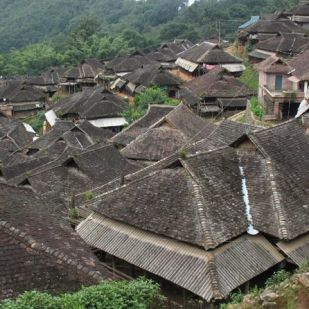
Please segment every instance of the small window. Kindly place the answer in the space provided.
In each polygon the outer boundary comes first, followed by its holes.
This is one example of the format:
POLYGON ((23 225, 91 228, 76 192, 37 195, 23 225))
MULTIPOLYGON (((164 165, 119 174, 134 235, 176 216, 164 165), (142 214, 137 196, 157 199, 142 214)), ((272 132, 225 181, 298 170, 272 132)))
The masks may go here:
POLYGON ((275 90, 278 91, 282 90, 283 78, 283 76, 281 75, 276 75, 275 84, 275 90))

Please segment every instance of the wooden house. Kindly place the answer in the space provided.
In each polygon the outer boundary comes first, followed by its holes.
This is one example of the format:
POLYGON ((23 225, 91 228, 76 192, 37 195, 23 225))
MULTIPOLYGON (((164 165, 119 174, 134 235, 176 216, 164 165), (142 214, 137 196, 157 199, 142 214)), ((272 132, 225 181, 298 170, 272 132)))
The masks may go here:
POLYGON ((202 116, 208 117, 212 117, 220 115, 229 116, 246 109, 248 100, 253 93, 252 91, 248 89, 245 85, 236 78, 230 75, 226 74, 225 70, 220 67, 217 67, 211 71, 188 82, 183 85, 183 89, 179 92, 179 97, 197 113, 202 116))
POLYGON ((85 119, 95 126, 102 128, 108 128, 113 131, 116 132, 120 131, 126 123, 126 121, 122 114, 128 106, 128 104, 117 96, 106 90, 98 86, 99 87, 85 89, 81 92, 72 95, 61 100, 50 109, 50 113, 45 115, 51 126, 52 126, 56 118, 74 120, 85 119))
POLYGON ((159 64, 153 65, 144 65, 140 68, 139 68, 115 81, 111 89, 116 89, 129 96, 133 96, 142 92, 148 87, 157 86, 165 90, 170 97, 175 97, 179 89, 181 83, 179 79, 170 73, 159 64))
POLYGON ((158 161, 176 152, 188 142, 199 138, 203 131, 211 131, 215 128, 214 124, 210 123, 193 113, 189 108, 182 104, 180 104, 171 111, 148 128, 145 132, 138 136, 123 148, 120 152, 127 158, 144 162, 151 163, 158 161))
POLYGON ((60 89, 60 84, 64 77, 66 70, 63 68, 59 67, 55 67, 50 69, 38 76, 34 76, 27 79, 26 82, 27 84, 35 87, 41 90, 45 93, 46 93, 51 97, 52 97, 54 93, 60 89))
POLYGON ((69 70, 64 73, 64 77, 60 85, 63 92, 71 94, 82 90, 86 87, 95 87, 98 83, 96 79, 98 75, 104 71, 104 66, 96 59, 87 59, 83 61, 83 62, 69 70))
POLYGON ((7 81, 4 86, 0 87, 0 112, 8 117, 23 118, 36 115, 37 112, 44 109, 47 101, 47 95, 40 90, 32 86, 28 85, 21 81, 7 81))
POLYGON ((293 21, 302 27, 306 30, 309 30, 309 2, 306 0, 300 0, 298 5, 294 8, 292 9, 291 14, 292 12, 291 17, 292 21, 293 21))
POLYGON ((295 34, 285 33, 283 34, 281 33, 276 36, 259 42, 255 45, 255 49, 248 54, 250 61, 254 63, 262 61, 271 56, 277 55, 277 56, 289 59, 309 49, 309 37, 302 34, 295 34))
POLYGON ((178 55, 178 59, 176 60, 176 64, 181 72, 186 75, 190 79, 204 74, 219 66, 224 68, 234 75, 239 75, 245 70, 245 66, 242 64, 242 60, 226 52, 217 45, 218 44, 208 42, 204 42, 198 44, 179 54, 178 55))

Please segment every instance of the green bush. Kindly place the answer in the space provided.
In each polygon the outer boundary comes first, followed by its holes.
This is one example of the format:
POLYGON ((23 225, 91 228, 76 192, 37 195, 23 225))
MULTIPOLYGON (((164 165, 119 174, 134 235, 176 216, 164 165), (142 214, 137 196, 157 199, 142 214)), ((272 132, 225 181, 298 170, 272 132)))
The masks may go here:
POLYGON ((72 219, 78 219, 79 216, 78 213, 77 209, 74 207, 75 208, 70 208, 68 212, 69 218, 72 219))
POLYGON ((26 292, 20 296, 15 300, 7 300, 0 305, 0 309, 86 309, 148 309, 155 301, 160 308, 160 302, 163 302, 163 297, 159 294, 159 285, 153 282, 153 281, 142 278, 131 282, 124 281, 120 281, 108 283, 104 282, 98 285, 89 287, 84 287, 78 292, 70 294, 65 294, 58 296, 52 296, 48 294, 34 291, 30 292, 26 292))
POLYGON ((84 193, 86 201, 87 200, 89 200, 93 199, 94 196, 92 191, 88 191, 84 193))
POLYGON ((254 91, 258 91, 259 79, 257 71, 255 70, 251 64, 247 63, 245 63, 246 67, 245 71, 244 71, 239 79, 243 83, 250 89, 254 91))
POLYGON ((145 89, 142 93, 135 96, 134 101, 134 106, 129 106, 127 110, 122 113, 125 118, 129 124, 143 116, 146 112, 149 105, 152 104, 159 104, 170 105, 174 106, 180 103, 178 100, 170 98, 166 93, 166 91, 158 87, 150 87, 145 89))
POLYGON ((38 112, 35 116, 25 119, 24 120, 25 123, 27 123, 32 126, 32 127, 38 134, 42 135, 43 126, 45 118, 44 112, 38 112))
POLYGON ((230 297, 230 303, 233 304, 238 304, 242 302, 244 297, 243 293, 240 291, 242 290, 238 290, 238 291, 231 294, 230 297))
POLYGON ((266 280, 266 286, 268 287, 272 286, 277 285, 282 282, 289 278, 291 274, 288 272, 284 270, 280 270, 280 271, 275 272, 271 277, 266 280))
POLYGON ((258 101, 257 97, 252 97, 250 101, 251 109, 251 110, 256 117, 260 120, 262 120, 263 116, 265 115, 265 111, 264 109, 258 101))

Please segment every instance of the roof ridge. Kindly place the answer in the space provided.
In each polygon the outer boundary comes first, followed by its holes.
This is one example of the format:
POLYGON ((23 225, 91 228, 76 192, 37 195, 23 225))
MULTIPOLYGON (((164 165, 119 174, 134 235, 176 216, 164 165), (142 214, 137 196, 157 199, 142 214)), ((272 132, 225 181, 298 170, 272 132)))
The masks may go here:
POLYGON ((38 242, 31 236, 10 224, 9 222, 5 221, 0 221, 0 229, 4 230, 4 232, 18 239, 34 250, 55 258, 62 261, 61 262, 77 268, 80 271, 90 276, 96 280, 104 280, 103 276, 98 273, 100 272, 92 271, 87 267, 80 264, 74 260, 73 260, 67 255, 61 252, 60 250, 51 248, 51 247, 45 245, 41 242, 38 242))
POLYGON ((202 194, 202 189, 199 183, 198 179, 187 163, 183 160, 180 160, 183 166, 188 174, 191 178, 193 188, 193 192, 196 202, 196 210, 198 215, 199 223, 200 226, 203 233, 203 245, 206 250, 205 246, 208 248, 215 248, 215 246, 212 233, 209 227, 208 221, 207 217, 205 213, 205 207, 202 207, 206 204, 204 198, 202 194))
POLYGON ((278 229, 279 235, 279 236, 283 238, 285 240, 289 240, 287 226, 287 221, 281 206, 281 201, 280 203, 281 198, 280 194, 278 191, 276 181, 274 174, 273 165, 272 161, 270 159, 266 161, 266 169, 267 167, 268 174, 270 181, 270 189, 271 187, 273 205, 278 217, 279 231, 278 229))

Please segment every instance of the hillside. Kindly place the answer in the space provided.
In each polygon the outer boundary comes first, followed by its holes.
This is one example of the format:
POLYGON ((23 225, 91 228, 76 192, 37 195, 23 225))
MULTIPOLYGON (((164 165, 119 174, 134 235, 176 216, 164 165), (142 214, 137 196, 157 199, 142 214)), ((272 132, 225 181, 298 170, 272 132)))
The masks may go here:
POLYGON ((90 17, 98 21, 97 31, 117 35, 125 29, 132 29, 141 33, 151 34, 155 41, 187 36, 193 41, 210 36, 216 35, 216 25, 218 20, 222 21, 222 34, 231 37, 239 24, 251 15, 288 8, 295 4, 298 0, 205 0, 195 1, 193 5, 189 6, 193 1, 183 0, 147 0, 143 1, 127 0, 39 0, 0 0, 0 18, 1 22, 0 29, 0 52, 6 52, 14 48, 20 48, 26 45, 53 39, 60 41, 64 39, 63 35, 67 34, 79 24, 83 18, 90 17))

